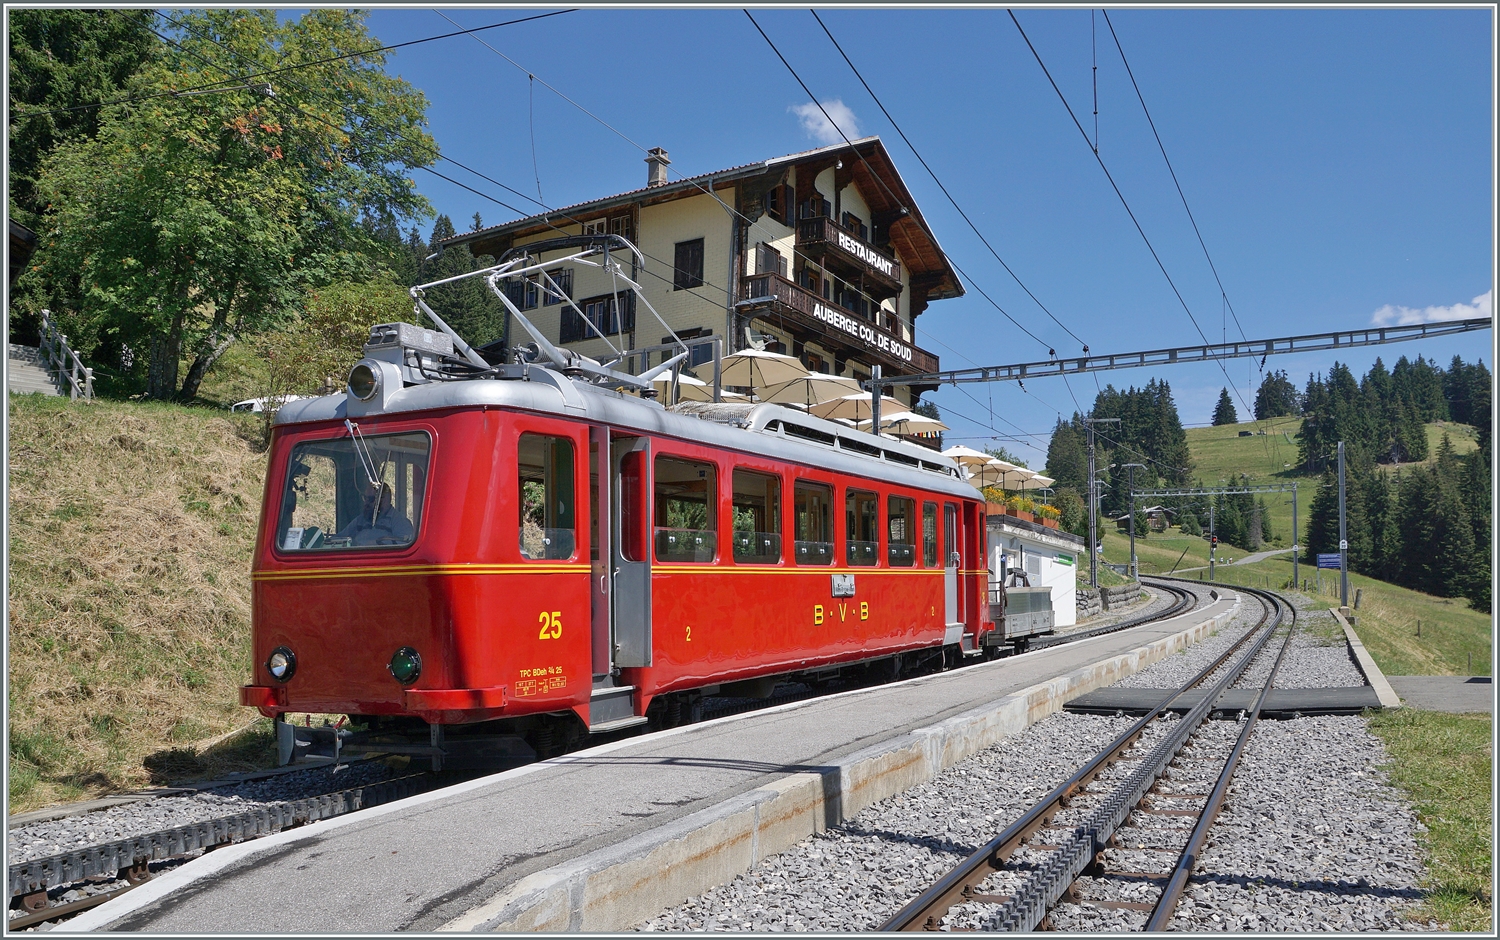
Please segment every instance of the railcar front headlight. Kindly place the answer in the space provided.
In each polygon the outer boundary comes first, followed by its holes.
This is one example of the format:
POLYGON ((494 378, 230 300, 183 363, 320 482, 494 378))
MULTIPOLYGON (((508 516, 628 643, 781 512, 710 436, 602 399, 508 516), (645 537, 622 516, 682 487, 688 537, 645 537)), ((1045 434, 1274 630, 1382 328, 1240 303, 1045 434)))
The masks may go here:
POLYGON ((348 386, 352 394, 361 401, 368 401, 375 396, 379 388, 380 376, 368 363, 360 362, 351 369, 348 380, 348 386))
POLYGON ((283 683, 289 681, 296 672, 296 656, 288 647, 282 646, 272 651, 265 664, 267 670, 275 680, 283 683))
POLYGON ((408 646, 400 648, 392 657, 388 668, 394 678, 402 685, 409 685, 413 683, 420 677, 422 665, 420 656, 416 650, 408 646))

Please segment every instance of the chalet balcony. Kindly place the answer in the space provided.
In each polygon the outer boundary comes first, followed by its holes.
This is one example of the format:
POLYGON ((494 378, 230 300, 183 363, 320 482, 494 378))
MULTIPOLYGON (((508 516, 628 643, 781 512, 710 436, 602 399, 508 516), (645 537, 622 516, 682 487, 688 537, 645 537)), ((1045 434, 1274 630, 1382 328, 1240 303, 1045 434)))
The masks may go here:
POLYGON ((749 276, 742 281, 737 309, 747 315, 780 322, 793 332, 812 337, 819 343, 849 350, 859 358, 882 365, 886 375, 936 372, 939 367, 937 356, 920 348, 872 322, 805 289, 785 277, 768 273, 749 276))
POLYGON ((804 257, 818 260, 825 268, 838 274, 844 279, 861 285, 866 293, 879 300, 900 294, 901 288, 901 263, 837 224, 832 218, 821 216, 801 220, 797 225, 796 248, 804 257))

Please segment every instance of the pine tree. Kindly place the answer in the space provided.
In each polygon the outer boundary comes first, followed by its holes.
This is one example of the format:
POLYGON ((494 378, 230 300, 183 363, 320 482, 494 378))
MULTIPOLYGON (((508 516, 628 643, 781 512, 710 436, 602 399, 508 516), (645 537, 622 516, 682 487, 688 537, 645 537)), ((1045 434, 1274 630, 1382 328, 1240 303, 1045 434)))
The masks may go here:
POLYGON ((1254 415, 1257 421, 1275 417, 1296 415, 1300 407, 1299 397, 1296 388, 1288 379, 1285 370, 1266 373, 1257 392, 1254 408, 1254 415))
POLYGON ((1221 388, 1221 392, 1212 417, 1212 425, 1219 426, 1238 423, 1236 410, 1232 400, 1226 388, 1221 388))
POLYGON ((1070 487, 1079 492, 1087 490, 1087 457, 1085 439, 1074 424, 1065 422, 1059 418, 1054 428, 1047 454, 1045 475, 1054 479, 1057 487, 1070 487))
POLYGON ((1180 533, 1186 536, 1197 536, 1201 534, 1202 529, 1195 509, 1183 508, 1178 515, 1180 533))
POLYGON ((1337 478, 1333 470, 1325 470, 1315 493, 1309 514, 1305 543, 1304 563, 1316 564, 1317 554, 1338 551, 1338 491, 1337 478))
MULTIPOLYGON (((426 292, 426 303, 474 348, 502 341, 505 329, 505 308, 481 280, 477 277, 429 288, 426 292)), ((435 258, 420 265, 418 275, 425 284, 474 271, 483 266, 473 255, 467 245, 459 244, 443 248, 441 242, 457 234, 451 220, 447 215, 439 215, 427 245, 429 254, 441 251, 435 258)), ((503 356, 497 348, 488 353, 490 362, 499 361, 503 356)))

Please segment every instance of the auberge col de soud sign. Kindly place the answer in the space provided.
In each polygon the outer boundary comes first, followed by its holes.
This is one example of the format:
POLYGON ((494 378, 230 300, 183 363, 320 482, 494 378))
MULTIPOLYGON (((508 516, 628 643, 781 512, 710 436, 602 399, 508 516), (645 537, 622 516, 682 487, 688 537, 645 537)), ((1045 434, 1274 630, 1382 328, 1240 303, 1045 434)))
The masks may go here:
POLYGON ((847 315, 839 310, 821 303, 815 303, 813 310, 813 316, 831 326, 858 339, 869 348, 908 362, 913 360, 913 351, 912 347, 883 332, 876 330, 872 325, 861 320, 847 315))

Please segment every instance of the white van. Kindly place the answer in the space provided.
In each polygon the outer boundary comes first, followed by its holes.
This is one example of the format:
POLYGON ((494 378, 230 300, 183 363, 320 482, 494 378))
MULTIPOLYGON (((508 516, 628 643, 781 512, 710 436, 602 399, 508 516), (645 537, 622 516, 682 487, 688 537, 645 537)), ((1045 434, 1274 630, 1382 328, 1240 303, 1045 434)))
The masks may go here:
POLYGON ((274 411, 284 403, 301 399, 308 396, 290 395, 247 399, 236 403, 230 406, 231 412, 244 412, 259 413, 269 410, 274 411))

